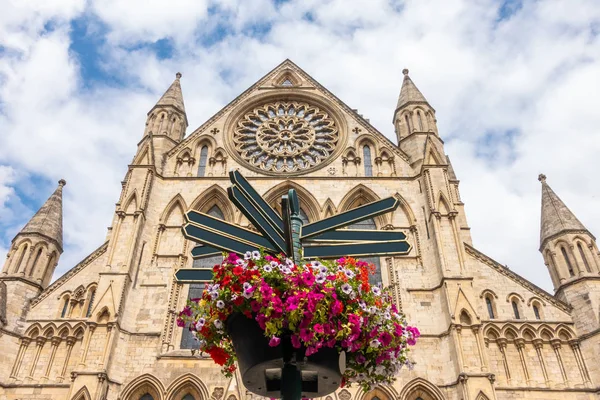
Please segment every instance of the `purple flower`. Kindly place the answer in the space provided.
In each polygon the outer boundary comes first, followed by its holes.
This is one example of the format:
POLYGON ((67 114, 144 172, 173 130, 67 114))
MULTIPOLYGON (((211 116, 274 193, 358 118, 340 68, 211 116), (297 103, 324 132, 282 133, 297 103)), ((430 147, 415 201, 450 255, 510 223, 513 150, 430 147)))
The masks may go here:
POLYGON ((373 286, 372 289, 373 294, 375 294, 377 296, 381 295, 381 289, 379 287, 375 286, 373 286))
POLYGON ((319 284, 321 284, 325 282, 326 280, 326 275, 321 273, 320 274, 319 273, 315 279, 315 282, 319 284))
POLYGON ((341 289, 345 294, 349 295, 353 290, 350 284, 346 283, 344 283, 341 288, 341 289))
POLYGON ((361 354, 358 354, 356 357, 356 362, 359 364, 364 364, 366 362, 366 358, 361 354))
POLYGON ((281 341, 281 339, 275 336, 274 336, 270 339, 269 344, 270 347, 275 347, 279 345, 281 341))
POLYGON ((263 268, 264 271, 268 273, 272 272, 272 267, 269 265, 264 265, 263 268))
POLYGON ((345 270, 344 271, 345 275, 349 278, 351 279, 354 278, 355 275, 353 271, 348 269, 347 269, 345 270))

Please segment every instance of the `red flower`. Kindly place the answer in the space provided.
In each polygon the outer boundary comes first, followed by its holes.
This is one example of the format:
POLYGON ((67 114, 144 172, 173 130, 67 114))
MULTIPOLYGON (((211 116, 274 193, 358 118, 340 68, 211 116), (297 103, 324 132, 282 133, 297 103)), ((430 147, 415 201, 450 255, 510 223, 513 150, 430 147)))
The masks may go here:
POLYGON ((222 285, 228 285, 231 281, 231 277, 229 276, 225 276, 225 278, 221 281, 222 285))
POLYGON ((241 266, 237 266, 233 268, 233 274, 237 276, 239 276, 243 274, 244 270, 241 266))
POLYGON ((233 300, 233 303, 237 306, 239 306, 243 304, 244 300, 244 298, 240 296, 239 296, 233 300))
POLYGON ((216 364, 221 365, 221 366, 225 364, 229 358, 229 355, 222 349, 218 347, 214 347, 212 348, 207 350, 207 351, 216 364))

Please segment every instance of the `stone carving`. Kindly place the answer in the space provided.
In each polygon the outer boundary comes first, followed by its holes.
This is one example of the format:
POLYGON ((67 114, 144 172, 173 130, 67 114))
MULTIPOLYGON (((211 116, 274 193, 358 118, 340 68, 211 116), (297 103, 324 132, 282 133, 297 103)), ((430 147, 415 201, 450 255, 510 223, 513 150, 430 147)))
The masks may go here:
POLYGON ((338 129, 334 121, 326 111, 305 102, 274 102, 257 107, 243 116, 238 122, 233 134, 233 146, 242 159, 259 169, 271 172, 302 172, 312 169, 331 156, 336 148, 339 138, 338 129))
POLYGON ((349 391, 345 389, 343 389, 339 394, 338 396, 339 400, 349 400, 351 399, 351 395, 349 391))
POLYGON ((215 400, 220 400, 223 396, 224 392, 224 388, 222 387, 217 387, 215 388, 214 388, 211 398, 215 400))

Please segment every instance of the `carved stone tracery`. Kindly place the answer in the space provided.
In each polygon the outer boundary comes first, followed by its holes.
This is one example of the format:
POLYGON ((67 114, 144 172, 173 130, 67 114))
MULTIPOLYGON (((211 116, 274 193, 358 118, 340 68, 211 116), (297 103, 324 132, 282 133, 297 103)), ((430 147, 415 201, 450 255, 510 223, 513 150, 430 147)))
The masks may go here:
POLYGON ((239 156, 254 167, 269 172, 306 172, 316 167, 331 156, 337 146, 339 139, 339 130, 334 120, 327 111, 303 101, 295 101, 289 102, 275 101, 256 107, 251 111, 245 114, 237 123, 233 133, 233 147, 239 156))

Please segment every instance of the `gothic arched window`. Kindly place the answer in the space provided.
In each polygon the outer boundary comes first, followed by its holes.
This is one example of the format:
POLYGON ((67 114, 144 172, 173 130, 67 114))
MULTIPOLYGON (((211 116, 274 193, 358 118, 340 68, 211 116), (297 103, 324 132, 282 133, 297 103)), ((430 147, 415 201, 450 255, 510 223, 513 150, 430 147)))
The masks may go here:
POLYGON ((31 276, 33 275, 36 265, 38 262, 41 256, 42 252, 42 248, 39 248, 37 252, 33 262, 30 269, 29 274, 31 276))
POLYGON ((200 155, 198 171, 197 177, 204 177, 206 169, 208 152, 208 148, 206 145, 201 148, 200 155))
POLYGON ((422 118, 421 115, 420 111, 417 111, 417 115, 419 127, 419 129, 421 132, 424 131, 422 118))
POLYGON ((369 146, 365 145, 363 148, 363 155, 365 172, 365 176, 370 177, 374 176, 373 175, 373 169, 371 155, 371 150, 369 146))
POLYGON ((516 301, 514 300, 511 301, 511 302, 515 319, 520 319, 520 315, 518 306, 516 301))
POLYGON ((61 313, 61 318, 65 318, 65 317, 67 313, 69 302, 69 297, 67 296, 65 296, 65 298, 63 306, 61 313))
POLYGON ((305 225, 309 224, 309 220, 307 215, 303 209, 301 208, 299 212, 299 215, 302 221, 303 225, 305 225))
POLYGON ((187 394, 180 400, 194 400, 196 399, 192 395, 188 393, 189 394, 187 394))
MULTIPOLYGON (((376 269, 374 275, 369 275, 369 282, 372 284, 377 284, 382 282, 381 268, 380 263, 380 257, 362 257, 361 260, 375 265, 376 269)), ((366 230, 377 230, 375 222, 372 218, 367 220, 366 220, 349 225, 347 229, 366 230)))
POLYGON ((539 320, 541 319, 538 306, 534 304, 532 308, 533 308, 534 314, 536 319, 539 320))
POLYGON ((561 246, 561 252, 564 258, 567 265, 568 270, 571 277, 574 276, 574 271, 570 260, 564 247, 561 246))
POLYGON ((583 249, 580 242, 577 245, 579 251, 585 267, 587 272, 591 272, 591 270, 588 262, 583 249))
MULTIPOLYGON (((209 256, 193 260, 192 268, 211 268, 215 265, 221 263, 223 259, 221 255, 214 256, 209 256)), ((189 329, 188 324, 183 330, 180 347, 182 349, 191 349, 198 348, 198 343, 193 334, 189 329)), ((198 298, 202 297, 202 293, 204 289, 204 284, 189 284, 189 291, 187 299, 198 298)), ((223 220, 225 219, 223 213, 219 207, 215 205, 209 210, 207 214, 213 217, 223 220)))
POLYGON ((495 318, 492 301, 490 298, 491 297, 486 297, 485 299, 488 312, 490 320, 491 319, 495 319, 495 318))
POLYGON ((25 244, 17 262, 13 268, 13 272, 19 272, 20 267, 21 269, 21 264, 23 260, 28 249, 28 244, 25 244))
POLYGON ((154 400, 153 396, 149 393, 145 393, 147 394, 142 395, 139 400, 154 400))
POLYGON ((91 315, 92 309, 94 302, 96 292, 96 288, 95 287, 91 289, 90 290, 89 298, 88 303, 88 305, 86 313, 86 317, 90 317, 91 315))

